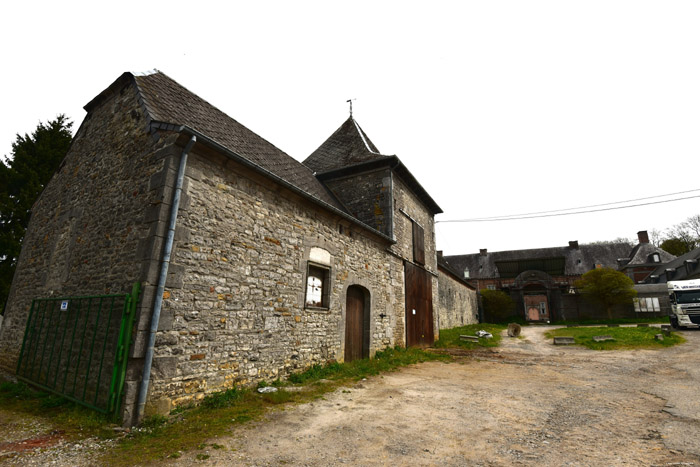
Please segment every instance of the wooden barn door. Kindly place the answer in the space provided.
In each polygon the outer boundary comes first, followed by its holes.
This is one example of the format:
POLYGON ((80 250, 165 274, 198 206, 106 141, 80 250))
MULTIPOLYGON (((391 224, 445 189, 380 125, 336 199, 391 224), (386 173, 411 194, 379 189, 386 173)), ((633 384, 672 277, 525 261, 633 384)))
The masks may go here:
POLYGON ((363 358, 369 352, 365 352, 365 323, 368 322, 365 315, 365 295, 362 288, 356 286, 352 286, 347 289, 346 306, 345 350, 344 358, 345 362, 363 358))
POLYGON ((428 347, 434 343, 433 322, 432 285, 431 279, 431 275, 423 269, 411 263, 405 262, 405 269, 406 299, 406 342, 407 346, 428 347))

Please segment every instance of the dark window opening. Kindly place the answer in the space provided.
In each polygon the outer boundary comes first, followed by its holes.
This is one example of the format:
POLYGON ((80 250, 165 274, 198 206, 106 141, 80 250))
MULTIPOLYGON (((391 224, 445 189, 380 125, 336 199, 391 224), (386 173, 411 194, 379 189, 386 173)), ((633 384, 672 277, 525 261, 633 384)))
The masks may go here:
POLYGON ((413 230, 413 258, 414 262, 421 265, 425 264, 424 232, 423 228, 415 222, 412 222, 413 230))

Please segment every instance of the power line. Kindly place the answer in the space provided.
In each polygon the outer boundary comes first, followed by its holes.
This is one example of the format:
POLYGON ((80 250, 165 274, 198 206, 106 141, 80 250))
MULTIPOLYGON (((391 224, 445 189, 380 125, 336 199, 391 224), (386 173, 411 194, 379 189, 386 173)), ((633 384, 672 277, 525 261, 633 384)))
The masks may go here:
MULTIPOLYGON (((542 211, 508 215, 467 219, 467 221, 480 220, 492 220, 504 218, 509 218, 513 217, 518 218, 524 216, 554 213, 578 210, 604 206, 640 201, 683 194, 700 191, 700 189, 693 189, 684 191, 660 195, 646 197, 614 202, 570 208, 563 209, 542 211)), ((454 221, 440 221, 443 222, 456 222, 454 221)))
MULTIPOLYGON (((696 198, 700 198, 700 195, 685 197, 631 205, 613 207, 583 211, 571 212, 547 211, 543 213, 551 212, 553 214, 529 215, 525 214, 523 215, 503 216, 491 218, 481 218, 454 220, 440 220, 435 223, 457 223, 488 222, 518 220, 562 216, 582 214, 631 208, 636 207, 666 203, 696 198)), ((619 203, 609 203, 598 205, 601 206, 619 203)), ((583 209, 581 208, 571 208, 571 210, 576 209, 583 209)), ((650 197, 644 199, 657 198, 655 197, 650 197)), ((660 195, 659 197, 669 195, 660 195)), ((699 191, 697 190, 689 190, 692 191, 699 191)))

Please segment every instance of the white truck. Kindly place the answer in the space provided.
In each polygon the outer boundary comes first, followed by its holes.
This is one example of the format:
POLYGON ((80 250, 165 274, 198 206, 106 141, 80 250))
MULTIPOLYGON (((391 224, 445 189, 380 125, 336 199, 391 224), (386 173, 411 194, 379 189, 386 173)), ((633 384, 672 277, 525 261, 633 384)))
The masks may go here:
POLYGON ((700 279, 692 279, 694 280, 674 281, 669 281, 667 284, 671 306, 670 317, 671 325, 675 328, 696 328, 700 327, 700 279))

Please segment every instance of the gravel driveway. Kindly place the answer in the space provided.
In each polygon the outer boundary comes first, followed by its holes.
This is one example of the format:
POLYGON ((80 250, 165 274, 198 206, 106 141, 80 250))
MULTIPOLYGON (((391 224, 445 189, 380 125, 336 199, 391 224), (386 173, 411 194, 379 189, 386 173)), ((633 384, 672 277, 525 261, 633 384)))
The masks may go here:
MULTIPOLYGON (((603 352, 574 347, 554 346, 542 336, 549 327, 523 327, 523 339, 504 338, 501 348, 459 353, 453 363, 426 362, 326 394, 324 399, 271 413, 264 420, 237 427, 230 436, 209 440, 210 448, 186 453, 164 465, 392 465, 557 465, 592 466, 615 465, 700 465, 700 331, 684 331, 688 343, 670 349, 603 352), (223 449, 212 449, 212 444, 223 445, 223 449)), ((84 441, 79 447, 62 444, 45 450, 4 458, 6 462, 27 465, 96 465, 96 446, 84 441)), ((34 431, 29 419, 25 431, 34 431)))
POLYGON ((700 364, 700 332, 684 331, 688 343, 671 349, 604 352, 572 347, 556 347, 542 337, 546 327, 523 327, 523 339, 504 338, 502 348, 461 356, 458 363, 425 363, 366 381, 326 396, 324 400, 273 413, 265 420, 236 430, 230 437, 211 440, 226 447, 185 454, 177 463, 188 465, 209 454, 208 465, 576 465, 587 466, 618 465, 700 465, 700 364))

